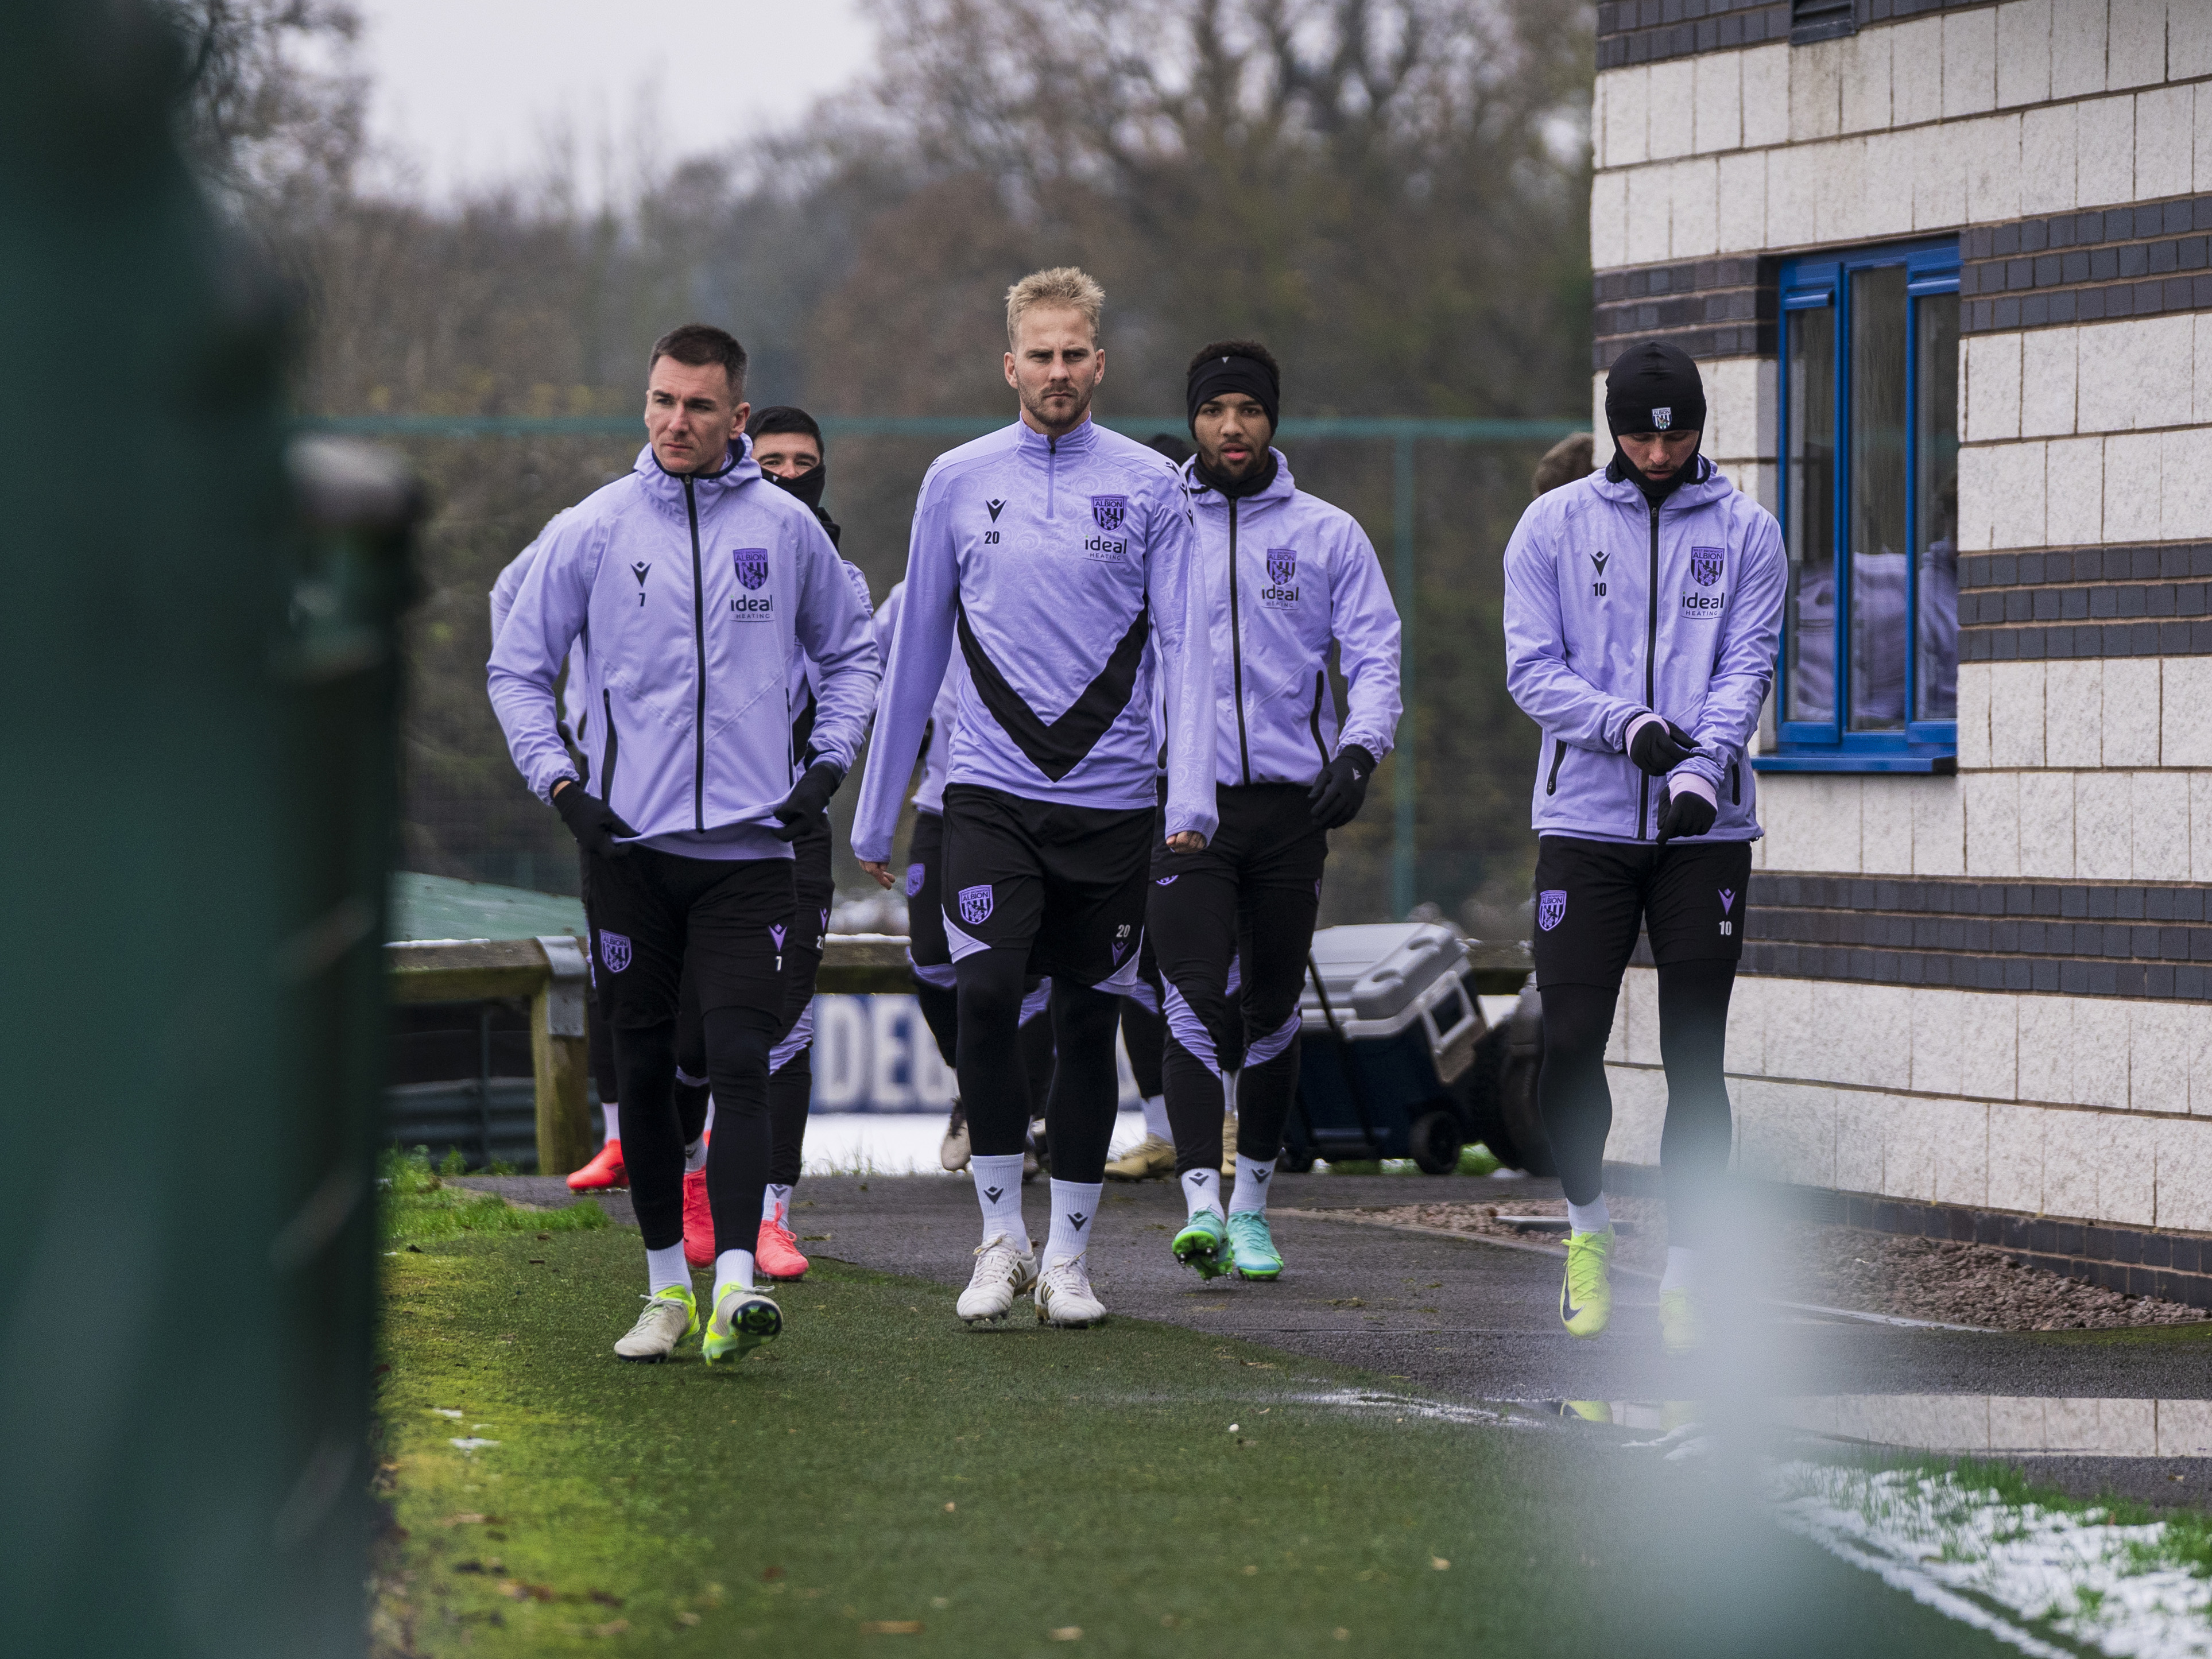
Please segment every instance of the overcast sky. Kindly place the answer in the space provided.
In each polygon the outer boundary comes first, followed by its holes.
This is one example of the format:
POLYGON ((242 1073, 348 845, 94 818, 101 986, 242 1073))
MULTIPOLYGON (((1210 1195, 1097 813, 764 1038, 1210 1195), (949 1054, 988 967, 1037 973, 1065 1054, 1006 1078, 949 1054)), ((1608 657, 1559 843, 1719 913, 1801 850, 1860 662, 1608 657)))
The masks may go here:
POLYGON ((623 0, 356 0, 365 24, 361 58, 372 78, 371 141, 414 170, 428 194, 447 197, 456 188, 531 175, 542 165, 548 132, 566 119, 588 161, 611 136, 620 150, 640 129, 641 110, 664 161, 714 148, 800 114, 818 96, 854 81, 867 67, 873 36, 856 0, 712 0, 678 10, 623 0))

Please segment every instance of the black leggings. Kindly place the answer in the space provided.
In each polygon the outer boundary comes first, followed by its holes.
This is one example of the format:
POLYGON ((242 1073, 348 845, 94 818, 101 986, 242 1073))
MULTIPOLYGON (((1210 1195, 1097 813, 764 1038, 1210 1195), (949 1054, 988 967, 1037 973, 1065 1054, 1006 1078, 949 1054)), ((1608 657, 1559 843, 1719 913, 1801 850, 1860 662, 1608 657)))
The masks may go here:
MULTIPOLYGON (((1732 961, 1705 960, 1661 967, 1657 970, 1662 1055, 1668 1083, 1668 1107, 1661 1147, 1661 1163, 1668 1204, 1668 1242, 1694 1247, 1709 1237, 1717 1192, 1725 1178, 1732 1138, 1732 1115, 1723 1072, 1726 1024, 1735 970, 1732 961)), ((1604 1051, 1613 1023, 1619 988, 1565 984, 1542 988, 1543 1056, 1539 1091, 1541 1115, 1566 1197, 1573 1204, 1591 1204, 1602 1191, 1602 1159, 1613 1109, 1604 1070, 1604 1051)))
MULTIPOLYGON (((705 1010, 703 1019, 706 1065, 718 1116, 706 1170, 708 1195, 715 1221, 715 1251, 756 1249, 770 1158, 768 1057, 777 1034, 778 1016, 763 1008, 732 1006, 705 1010)), ((676 1024, 614 1029, 616 1060, 623 1105, 623 1128, 633 1201, 646 1248, 657 1250, 681 1243, 683 1237, 681 1171, 686 1137, 673 1095, 676 1065, 676 1024)))
MULTIPOLYGON (((1030 1111, 1031 1067, 1024 1062, 1019 1024, 1026 981, 1026 951, 994 949, 970 953, 958 963, 958 1079, 975 1155, 1002 1156, 1023 1152, 1030 1111)), ((1118 1086, 1113 1046, 1119 1015, 1119 999, 1112 994, 1055 979, 1050 1001, 1051 1034, 1055 1052, 1044 1114, 1054 1177, 1085 1183, 1101 1182, 1117 1109, 1118 1086)))

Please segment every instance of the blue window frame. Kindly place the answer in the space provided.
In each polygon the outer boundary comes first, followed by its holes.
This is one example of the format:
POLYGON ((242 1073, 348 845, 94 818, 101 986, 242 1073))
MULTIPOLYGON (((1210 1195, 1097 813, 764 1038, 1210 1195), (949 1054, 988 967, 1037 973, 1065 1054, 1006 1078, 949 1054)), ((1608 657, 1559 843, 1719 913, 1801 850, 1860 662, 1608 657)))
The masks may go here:
POLYGON ((1780 268, 1780 505, 1789 569, 1777 684, 1777 751, 1754 758, 1757 770, 1950 772, 1955 769, 1957 657, 1956 556, 1959 359, 1958 251, 1955 238, 1788 261, 1780 268))

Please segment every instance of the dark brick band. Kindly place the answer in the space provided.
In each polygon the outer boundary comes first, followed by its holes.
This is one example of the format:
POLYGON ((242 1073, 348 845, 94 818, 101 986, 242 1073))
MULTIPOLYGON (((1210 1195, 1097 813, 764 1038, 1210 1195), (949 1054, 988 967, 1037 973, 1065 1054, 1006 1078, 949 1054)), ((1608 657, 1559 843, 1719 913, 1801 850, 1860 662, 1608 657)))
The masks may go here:
POLYGON ((2212 544, 2173 544, 2151 547, 2085 549, 1972 556, 1959 560, 1960 659, 1969 662, 2212 654, 2212 544))
POLYGON ((1601 70, 1778 41, 1826 39, 1884 23, 1938 12, 1969 9, 1996 4, 1997 0, 1853 0, 1847 17, 1823 6, 1804 8, 1808 21, 1794 21, 1792 14, 1801 9, 1784 0, 1601 0, 1597 9, 1597 68, 1601 70))
POLYGON ((1631 342, 1663 337, 1697 359, 1775 355, 1778 306, 1775 261, 1754 257, 1711 259, 1600 273, 1594 281, 1593 368, 1603 371, 1631 342))
POLYGON ((2126 207, 2037 217, 1966 231, 1961 234, 1961 328, 1966 333, 2012 330, 2212 309, 2212 194, 2126 207))
MULTIPOLYGON (((2204 886, 1874 878, 1761 872, 1753 876, 1742 971, 1778 976, 2073 995, 2203 999, 2212 993, 2212 924, 2204 886)), ((1648 961, 1648 946, 1639 941, 1638 960, 1648 961)))

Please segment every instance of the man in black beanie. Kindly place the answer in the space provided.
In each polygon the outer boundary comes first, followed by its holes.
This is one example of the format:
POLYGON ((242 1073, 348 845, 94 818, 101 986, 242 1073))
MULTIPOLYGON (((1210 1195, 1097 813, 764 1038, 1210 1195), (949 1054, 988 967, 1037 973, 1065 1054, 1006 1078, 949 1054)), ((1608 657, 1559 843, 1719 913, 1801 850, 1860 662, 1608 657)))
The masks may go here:
POLYGON ((1504 555, 1509 690, 1543 732, 1532 813, 1539 840, 1533 956, 1544 1017, 1540 1107, 1568 1204, 1571 1243, 1559 1313, 1571 1335, 1594 1338, 1605 1329, 1612 1309, 1607 1267, 1613 1237, 1601 1184, 1612 1109, 1603 1060, 1621 981, 1642 927, 1650 937, 1668 1101, 1661 1151, 1668 1206, 1668 1260, 1661 1297, 1662 1337, 1670 1352, 1697 1346, 1705 1310, 1698 1268, 1733 1136, 1723 1063, 1728 1006, 1744 933, 1751 842, 1760 834, 1747 750, 1771 679, 1785 578, 1778 526, 1698 453, 1706 404, 1696 363, 1674 345, 1648 341, 1623 352, 1608 374, 1606 409, 1616 449, 1606 470, 1547 492, 1527 508, 1504 555))
POLYGON ((1154 858, 1146 930, 1162 975, 1167 1030, 1161 1073, 1189 1220, 1171 1243, 1176 1258, 1208 1279, 1232 1269, 1246 1279, 1274 1279, 1284 1269, 1266 1218, 1266 1200, 1297 1075, 1300 991, 1319 902, 1328 832, 1356 815, 1376 765, 1390 751, 1399 713, 1399 617, 1371 544, 1351 514, 1296 488, 1283 455, 1271 446, 1279 411, 1280 370, 1264 344, 1233 339, 1205 346, 1189 363, 1186 404, 1197 453, 1185 468, 1214 642, 1216 835, 1201 852, 1154 858), (1223 1212, 1224 1109, 1233 1079, 1237 1117, 1233 1197, 1223 1212), (1333 645, 1338 650, 1349 705, 1340 729, 1325 665, 1333 645))

